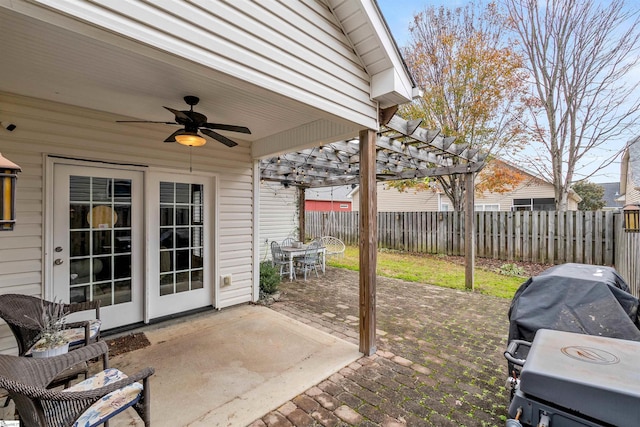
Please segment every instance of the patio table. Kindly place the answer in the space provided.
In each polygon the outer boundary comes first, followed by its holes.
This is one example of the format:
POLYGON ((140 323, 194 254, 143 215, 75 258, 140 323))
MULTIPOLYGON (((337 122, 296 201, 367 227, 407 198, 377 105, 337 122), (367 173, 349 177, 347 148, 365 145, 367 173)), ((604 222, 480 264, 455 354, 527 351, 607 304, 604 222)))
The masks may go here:
MULTIPOLYGON (((288 257, 289 261, 289 278, 291 282, 293 279, 293 264, 294 258, 304 256, 308 245, 304 244, 299 247, 287 246, 282 246, 281 249, 286 256, 288 257)), ((325 260, 326 247, 322 246, 318 248, 322 260, 322 264, 321 269, 324 274, 326 265, 325 260)))

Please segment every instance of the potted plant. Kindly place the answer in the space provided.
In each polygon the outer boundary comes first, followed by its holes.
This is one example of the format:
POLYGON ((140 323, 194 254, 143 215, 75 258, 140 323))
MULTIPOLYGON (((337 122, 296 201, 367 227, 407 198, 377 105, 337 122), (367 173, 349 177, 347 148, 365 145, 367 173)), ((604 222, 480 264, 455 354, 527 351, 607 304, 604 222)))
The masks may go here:
POLYGON ((34 346, 31 353, 33 357, 49 357, 66 353, 68 349, 69 344, 64 335, 65 323, 65 317, 68 313, 62 301, 55 302, 55 298, 53 303, 48 303, 42 302, 41 318, 34 319, 39 325, 41 332, 40 338, 34 346))

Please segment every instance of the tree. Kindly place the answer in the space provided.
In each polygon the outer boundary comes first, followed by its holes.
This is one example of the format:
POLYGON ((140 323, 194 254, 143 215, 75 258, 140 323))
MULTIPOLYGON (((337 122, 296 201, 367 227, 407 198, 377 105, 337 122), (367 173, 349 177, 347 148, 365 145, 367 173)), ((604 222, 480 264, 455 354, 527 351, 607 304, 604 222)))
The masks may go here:
MULTIPOLYGON (((440 129, 445 136, 455 136, 458 143, 466 143, 472 148, 480 148, 485 154, 499 155, 506 150, 517 150, 522 147, 524 128, 521 123, 522 109, 521 98, 524 93, 521 57, 517 54, 503 35, 504 23, 494 3, 479 8, 473 4, 454 9, 428 7, 414 16, 413 23, 410 27, 411 41, 404 51, 405 61, 423 90, 423 96, 400 111, 407 118, 421 118, 425 127, 431 129, 440 129)), ((433 178, 451 200, 454 210, 462 210, 464 203, 464 179, 460 174, 433 178)), ((388 184, 401 190, 407 187, 421 188, 425 179, 415 179, 388 184)))
POLYGON ((513 31, 517 34, 530 76, 532 98, 528 104, 532 119, 532 132, 538 156, 529 165, 554 183, 557 210, 566 211, 569 190, 572 182, 577 180, 577 168, 586 163, 591 163, 592 172, 582 172, 578 178, 582 181, 614 161, 620 151, 613 150, 598 162, 588 161, 585 155, 606 152, 616 140, 623 139, 632 131, 638 116, 640 100, 636 94, 637 84, 628 83, 633 69, 638 63, 638 45, 639 35, 638 10, 626 9, 623 0, 614 0, 596 3, 592 0, 571 1, 563 0, 504 0, 513 31))
POLYGON ((583 200, 578 204, 578 209, 584 211, 595 211, 605 207, 605 201, 603 200, 604 192, 604 188, 600 185, 586 181, 582 181, 573 185, 572 188, 583 200))

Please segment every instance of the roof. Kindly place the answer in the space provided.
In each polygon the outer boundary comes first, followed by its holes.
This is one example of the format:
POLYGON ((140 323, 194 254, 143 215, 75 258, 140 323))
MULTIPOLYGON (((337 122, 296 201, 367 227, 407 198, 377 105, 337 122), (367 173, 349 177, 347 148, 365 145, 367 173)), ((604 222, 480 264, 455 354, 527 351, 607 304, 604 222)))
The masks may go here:
MULTIPOLYGON (((414 94, 414 85, 374 0, 316 0, 286 4, 279 2, 241 7, 230 2, 210 0, 205 8, 198 2, 80 2, 15 0, 0 2, 0 26, 5 43, 0 70, 0 91, 120 115, 124 119, 160 121, 172 118, 162 107, 189 109, 181 100, 187 94, 201 98, 196 110, 206 114, 212 122, 246 126, 252 131, 237 138, 262 148, 253 157, 274 155, 273 140, 292 141, 294 149, 337 135, 343 138, 356 136, 359 129, 377 127, 377 107, 409 102, 414 94)), ((158 125, 134 124, 138 128, 158 129, 158 125)))
POLYGON ((603 199, 605 203, 604 208, 610 208, 623 207, 624 203, 621 201, 617 201, 617 199, 620 195, 620 182, 613 182, 609 183, 596 183, 604 189, 603 199))

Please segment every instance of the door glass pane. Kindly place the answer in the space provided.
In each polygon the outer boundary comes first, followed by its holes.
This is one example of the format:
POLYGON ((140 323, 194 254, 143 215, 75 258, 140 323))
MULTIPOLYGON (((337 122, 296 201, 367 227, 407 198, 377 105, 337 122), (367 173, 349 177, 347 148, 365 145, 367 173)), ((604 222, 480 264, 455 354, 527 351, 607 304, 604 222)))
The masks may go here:
POLYGON ((70 294, 71 302, 79 302, 100 300, 103 307, 131 301, 132 296, 131 285, 132 272, 131 259, 132 214, 131 197, 131 180, 82 176, 69 176, 70 196, 70 228, 69 232, 70 248, 70 294))
POLYGON ((160 295, 168 295, 203 288, 203 216, 204 209, 203 202, 203 186, 190 184, 166 182, 160 182, 160 226, 159 230, 160 250, 160 295))

